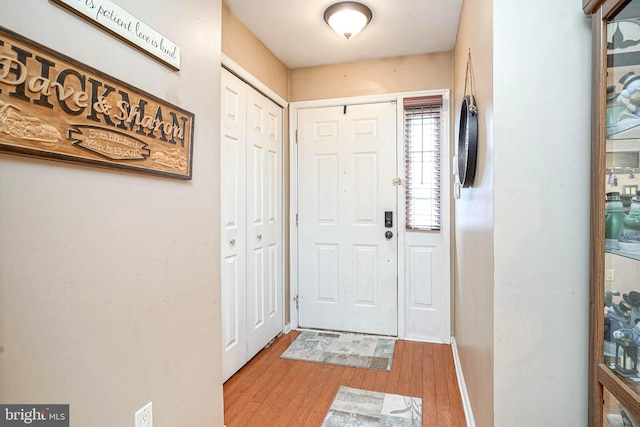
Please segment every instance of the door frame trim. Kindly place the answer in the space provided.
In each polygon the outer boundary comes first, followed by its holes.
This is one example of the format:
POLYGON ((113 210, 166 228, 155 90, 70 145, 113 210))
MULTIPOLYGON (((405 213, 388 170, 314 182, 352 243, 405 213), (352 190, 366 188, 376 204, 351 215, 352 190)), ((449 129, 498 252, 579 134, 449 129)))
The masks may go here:
POLYGON ((283 108, 283 121, 284 119, 284 110, 288 107, 288 102, 281 97, 261 81, 224 53, 221 56, 221 66, 237 76, 241 80, 242 80, 264 95, 278 105, 283 108))
MULTIPOLYGON (((396 145, 397 171, 404 171, 404 151, 403 136, 404 121, 403 98, 419 96, 442 95, 443 99, 442 115, 443 119, 442 152, 442 189, 441 194, 446 196, 441 201, 442 216, 447 222, 447 226, 442 228, 443 252, 447 254, 444 275, 445 283, 449 285, 443 290, 442 323, 442 340, 424 339, 428 341, 450 343, 451 335, 451 206, 451 190, 452 170, 451 166, 450 89, 439 89, 374 95, 293 102, 289 103, 289 215, 290 219, 289 224, 289 301, 290 323, 284 330, 299 328, 299 318, 296 299, 299 294, 298 243, 298 229, 296 215, 298 211, 298 151, 296 137, 299 110, 303 109, 389 102, 396 102, 396 145)), ((405 224, 404 199, 404 192, 398 191, 397 201, 399 226, 398 231, 398 293, 397 322, 399 339, 406 339, 406 317, 405 258, 405 230, 400 225, 405 224)), ((422 340, 412 336, 411 340, 422 340)))

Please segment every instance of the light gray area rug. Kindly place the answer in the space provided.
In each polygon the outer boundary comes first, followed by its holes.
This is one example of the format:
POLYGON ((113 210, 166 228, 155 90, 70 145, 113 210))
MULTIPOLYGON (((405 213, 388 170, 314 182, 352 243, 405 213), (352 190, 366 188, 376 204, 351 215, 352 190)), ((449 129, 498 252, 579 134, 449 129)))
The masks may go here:
POLYGON ((363 390, 341 386, 323 422, 322 427, 366 426, 405 427, 422 427, 422 399, 413 397, 363 390))
POLYGON ((281 356, 282 358, 330 364, 390 371, 392 363, 396 340, 392 338, 343 333, 312 331, 303 331, 281 356))

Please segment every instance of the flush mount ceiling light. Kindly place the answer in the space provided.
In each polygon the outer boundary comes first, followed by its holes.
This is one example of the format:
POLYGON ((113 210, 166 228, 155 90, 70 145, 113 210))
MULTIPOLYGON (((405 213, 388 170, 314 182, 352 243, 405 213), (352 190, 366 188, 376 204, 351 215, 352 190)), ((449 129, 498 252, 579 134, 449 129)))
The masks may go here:
POLYGON ((347 1, 334 4, 327 8, 324 13, 324 20, 337 34, 347 39, 359 33, 372 19, 372 12, 370 8, 358 2, 347 1))

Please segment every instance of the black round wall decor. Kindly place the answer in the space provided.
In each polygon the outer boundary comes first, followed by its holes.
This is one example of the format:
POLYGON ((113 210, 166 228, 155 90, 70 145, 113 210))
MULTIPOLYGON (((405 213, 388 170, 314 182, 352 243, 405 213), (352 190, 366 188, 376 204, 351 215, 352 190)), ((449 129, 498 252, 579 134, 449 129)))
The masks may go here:
POLYGON ((461 108, 459 132, 458 143, 458 174, 460 182, 463 188, 467 188, 473 185, 475 177, 477 157, 478 129, 478 113, 474 95, 466 95, 463 99, 461 108))

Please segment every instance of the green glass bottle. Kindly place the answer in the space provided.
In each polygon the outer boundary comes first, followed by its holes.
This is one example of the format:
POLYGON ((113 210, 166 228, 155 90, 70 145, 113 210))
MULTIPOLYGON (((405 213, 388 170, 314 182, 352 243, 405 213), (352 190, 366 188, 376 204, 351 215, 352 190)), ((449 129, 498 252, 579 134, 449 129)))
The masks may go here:
POLYGON ((619 249, 619 238, 623 229, 624 213, 624 209, 619 192, 611 192, 606 193, 605 210, 605 249, 619 249))
POLYGON ((636 196, 632 201, 628 213, 623 218, 623 227, 619 236, 618 241, 619 249, 627 254, 640 255, 640 191, 638 191, 636 196))

